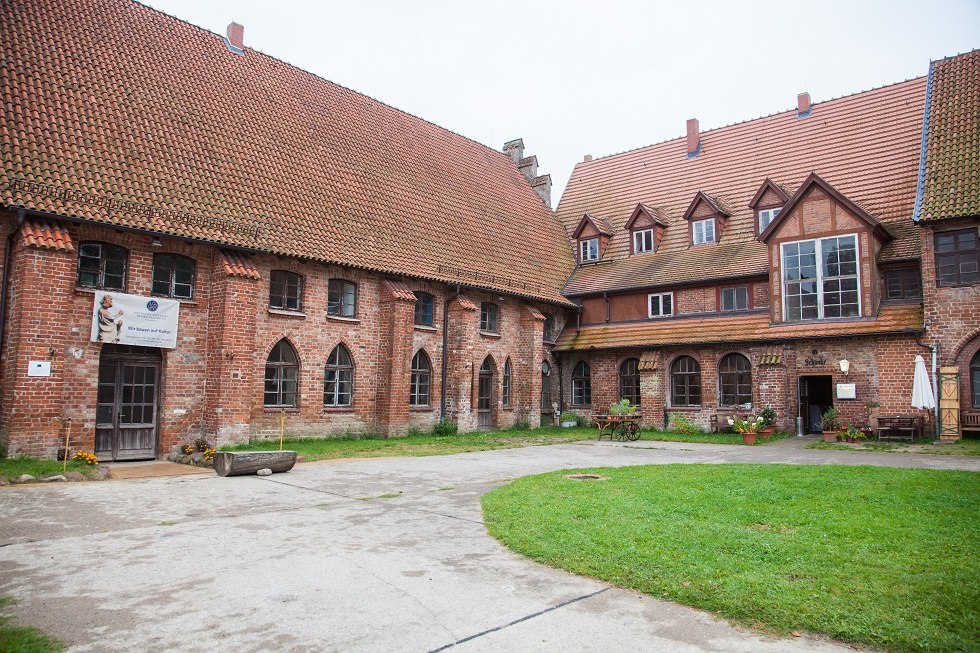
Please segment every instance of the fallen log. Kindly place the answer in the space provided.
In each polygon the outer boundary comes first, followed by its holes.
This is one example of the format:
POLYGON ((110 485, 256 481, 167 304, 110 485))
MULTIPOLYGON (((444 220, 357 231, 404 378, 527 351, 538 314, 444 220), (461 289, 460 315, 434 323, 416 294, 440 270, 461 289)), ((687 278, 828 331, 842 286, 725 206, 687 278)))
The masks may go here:
POLYGON ((290 471, 297 461, 297 453, 293 451, 254 451, 234 452, 220 451, 215 453, 213 461, 215 472, 220 476, 232 476, 254 474, 259 470, 266 468, 271 469, 274 473, 290 471))

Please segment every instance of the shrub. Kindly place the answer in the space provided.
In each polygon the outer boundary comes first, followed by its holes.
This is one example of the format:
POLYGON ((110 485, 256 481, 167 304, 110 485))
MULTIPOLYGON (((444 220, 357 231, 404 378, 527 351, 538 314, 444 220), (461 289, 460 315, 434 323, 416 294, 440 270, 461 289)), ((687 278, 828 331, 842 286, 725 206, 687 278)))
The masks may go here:
POLYGON ((441 437, 446 436, 452 436, 457 434, 458 430, 458 424, 454 421, 450 420, 446 420, 434 426, 433 435, 441 437))
POLYGON ((613 415, 632 416, 636 415, 638 412, 638 406, 631 404, 628 399, 624 399, 619 402, 610 405, 610 409, 609 414, 613 415))
POLYGON ((562 412, 559 417, 560 422, 572 422, 570 421, 578 422, 579 417, 576 413, 570 412, 562 412))
POLYGON ((766 405, 760 412, 760 416, 763 420, 763 426, 772 426, 776 424, 777 414, 774 408, 770 405, 766 405))
POLYGON ((672 431, 686 435, 692 435, 704 433, 703 429, 683 414, 671 413, 669 416, 669 426, 672 431))

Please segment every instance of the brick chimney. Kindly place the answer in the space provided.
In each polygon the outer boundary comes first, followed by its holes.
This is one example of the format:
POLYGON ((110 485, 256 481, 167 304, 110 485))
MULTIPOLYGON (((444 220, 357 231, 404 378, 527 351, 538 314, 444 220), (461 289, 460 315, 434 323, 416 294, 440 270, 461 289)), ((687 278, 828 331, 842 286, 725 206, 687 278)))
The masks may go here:
POLYGON ((593 156, 590 154, 586 154, 584 157, 584 162, 590 162, 593 160, 593 156))
POLYGON ((244 51, 243 38, 244 40, 244 26, 235 22, 231 22, 227 28, 225 42, 230 51, 236 54, 243 55, 244 51))
POLYGON ((531 180, 531 185, 547 206, 551 207, 551 193, 552 181, 549 173, 545 175, 538 176, 531 180))
POLYGON ((811 98, 808 92, 805 92, 798 94, 798 117, 802 118, 810 115, 812 108, 811 98))
POLYGON ((687 158, 693 158, 699 155, 701 145, 699 127, 699 123, 696 118, 688 119, 686 124, 687 130, 687 158))
POLYGON ((506 142, 503 147, 503 152, 510 156, 515 165, 519 165, 523 158, 524 147, 523 140, 519 138, 506 142))

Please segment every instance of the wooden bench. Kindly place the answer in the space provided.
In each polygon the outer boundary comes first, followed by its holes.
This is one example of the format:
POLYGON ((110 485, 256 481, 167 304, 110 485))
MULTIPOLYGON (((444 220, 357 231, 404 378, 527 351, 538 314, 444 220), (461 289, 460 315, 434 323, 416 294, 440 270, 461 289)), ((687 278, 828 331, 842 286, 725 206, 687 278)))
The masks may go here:
POLYGON ((922 421, 920 417, 916 416, 881 416, 878 418, 877 437, 877 441, 888 440, 906 440, 913 441, 915 437, 922 437, 922 421))
POLYGON ((965 433, 967 431, 980 433, 980 410, 967 410, 965 409, 960 411, 960 429, 961 433, 965 433))
POLYGON ((710 415, 710 428, 712 433, 729 432, 733 432, 732 428, 728 423, 727 419, 737 417, 743 420, 746 420, 751 416, 747 414, 727 413, 722 415, 716 414, 710 415))

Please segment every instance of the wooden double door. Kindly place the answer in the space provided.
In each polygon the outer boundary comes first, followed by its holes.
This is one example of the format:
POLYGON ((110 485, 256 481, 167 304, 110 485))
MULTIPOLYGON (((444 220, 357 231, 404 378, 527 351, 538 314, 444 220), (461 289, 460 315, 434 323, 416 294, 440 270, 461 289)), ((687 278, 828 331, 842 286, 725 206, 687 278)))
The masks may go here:
POLYGON ((98 379, 95 452, 99 460, 110 461, 143 460, 156 458, 158 438, 158 414, 161 359, 159 349, 106 344, 102 347, 98 379))

